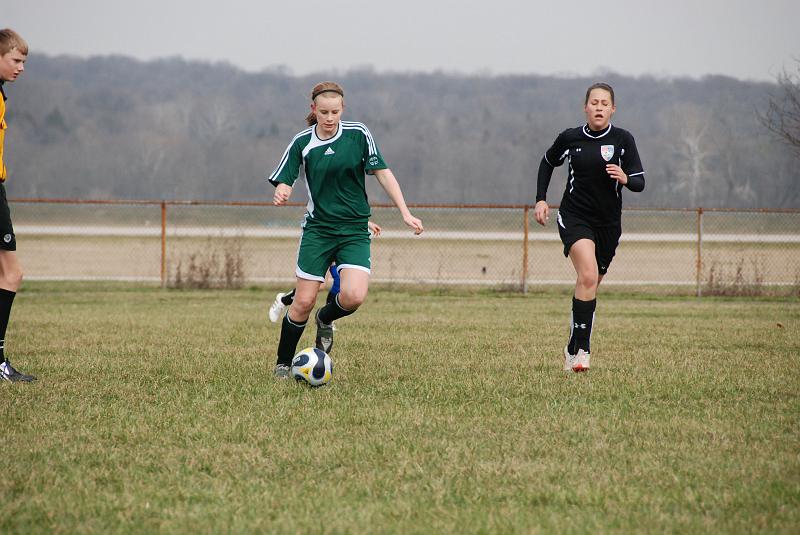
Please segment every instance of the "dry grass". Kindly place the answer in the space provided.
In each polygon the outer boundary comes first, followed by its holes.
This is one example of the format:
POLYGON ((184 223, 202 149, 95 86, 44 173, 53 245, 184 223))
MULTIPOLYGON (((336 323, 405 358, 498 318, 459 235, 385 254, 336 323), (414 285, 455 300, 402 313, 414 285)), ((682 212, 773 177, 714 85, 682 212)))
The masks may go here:
MULTIPOLYGON (((265 318, 275 290, 174 291, 115 284, 28 284, 18 297, 7 344, 16 365, 41 377, 34 385, 0 385, 4 401, 1 533, 619 533, 642 532, 719 533, 793 533, 800 524, 800 465, 797 458, 800 370, 791 357, 799 352, 800 305, 796 299, 656 299, 646 296, 600 296, 590 374, 564 376, 559 356, 567 330, 568 297, 550 294, 531 296, 482 292, 373 292, 360 312, 338 322, 334 379, 328 387, 314 390, 270 377, 279 330, 265 318)), ((301 344, 311 343, 314 329, 308 329, 301 344)))
POLYGON ((204 248, 179 258, 175 267, 168 280, 167 285, 172 288, 187 289, 185 288, 198 289, 223 288, 230 289, 243 288, 246 278, 244 267, 245 263, 241 236, 232 239, 220 240, 208 239, 204 248))

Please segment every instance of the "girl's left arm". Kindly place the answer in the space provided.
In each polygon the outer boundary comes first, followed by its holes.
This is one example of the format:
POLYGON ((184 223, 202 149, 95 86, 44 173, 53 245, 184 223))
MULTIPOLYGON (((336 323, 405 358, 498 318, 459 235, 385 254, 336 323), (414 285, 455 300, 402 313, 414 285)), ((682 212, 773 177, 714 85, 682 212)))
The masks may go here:
POLYGON ((391 200, 399 209, 405 223, 414 230, 414 233, 418 235, 422 233, 424 229, 421 220, 413 216, 406 205, 403 194, 397 181, 391 170, 387 169, 377 169, 373 171, 376 178, 391 200))

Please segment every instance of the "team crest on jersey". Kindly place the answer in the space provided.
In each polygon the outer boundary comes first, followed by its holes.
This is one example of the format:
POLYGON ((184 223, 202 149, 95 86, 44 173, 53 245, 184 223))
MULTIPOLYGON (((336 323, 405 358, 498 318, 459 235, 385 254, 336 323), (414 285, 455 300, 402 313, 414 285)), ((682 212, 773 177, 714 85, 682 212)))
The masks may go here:
POLYGON ((3 241, 6 243, 10 243, 12 239, 12 235, 10 234, 5 234, 3 237, 3 241))
POLYGON ((369 158, 369 165, 377 165, 379 161, 377 157, 378 156, 373 156, 369 158))
POLYGON ((607 160, 607 162, 611 160, 614 154, 614 145, 602 145, 601 148, 601 155, 606 162, 607 160))

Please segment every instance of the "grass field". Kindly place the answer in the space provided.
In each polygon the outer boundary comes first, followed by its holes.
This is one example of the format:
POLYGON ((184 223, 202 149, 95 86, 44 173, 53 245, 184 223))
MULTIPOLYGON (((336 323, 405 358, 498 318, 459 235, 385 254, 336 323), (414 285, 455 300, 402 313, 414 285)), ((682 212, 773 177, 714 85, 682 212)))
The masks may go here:
MULTIPOLYGON (((800 526, 800 366, 800 302, 796 299, 687 299, 618 294, 599 300, 591 373, 564 375, 559 356, 567 332, 568 294, 553 292, 531 295, 457 291, 433 293, 375 290, 359 313, 340 321, 334 350, 335 372, 331 385, 315 390, 270 377, 279 330, 265 319, 274 291, 258 287, 239 291, 168 291, 123 284, 28 283, 15 304, 7 347, 15 365, 41 377, 34 385, 0 384, 3 405, 0 533, 653 533, 797 533, 800 526)), ((307 329, 302 343, 311 344, 313 329, 307 329)))

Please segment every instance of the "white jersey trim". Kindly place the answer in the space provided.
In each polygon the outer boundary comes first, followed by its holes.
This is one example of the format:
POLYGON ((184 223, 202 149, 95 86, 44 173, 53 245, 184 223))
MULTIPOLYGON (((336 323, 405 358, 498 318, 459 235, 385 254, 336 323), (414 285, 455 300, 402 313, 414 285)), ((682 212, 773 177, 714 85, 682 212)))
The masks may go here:
POLYGON ((574 180, 575 182, 574 170, 572 167, 571 162, 571 158, 572 157, 568 158, 569 180, 568 179, 569 185, 569 193, 572 193, 574 190, 574 180))
POLYGON ((344 269, 355 269, 366 272, 367 274, 371 274, 371 269, 363 266, 352 264, 337 264, 336 268, 339 272, 344 269))
MULTIPOLYGON (((563 162, 564 158, 569 154, 569 149, 566 149, 558 158, 558 162, 563 162)), ((555 168, 555 165, 551 163, 547 157, 547 150, 544 154, 544 159, 547 164, 554 168, 555 168)))
POLYGON ((342 121, 340 124, 347 129, 353 129, 361 131, 365 136, 367 140, 369 148, 369 155, 376 155, 378 151, 373 137, 371 133, 364 123, 356 122, 342 121))
POLYGON ((301 279, 315 281, 325 283, 325 277, 319 277, 302 271, 298 265, 296 268, 296 276, 301 279))
POLYGON ((275 179, 283 170, 288 160, 289 153, 292 147, 297 140, 301 137, 308 134, 312 131, 313 127, 310 127, 306 129, 295 135, 284 152, 278 165, 271 175, 269 176, 268 181, 272 183, 275 179))
POLYGON ((582 129, 582 132, 588 137, 592 139, 599 139, 606 136, 611 130, 612 126, 613 125, 609 124, 605 131, 601 134, 596 136, 591 135, 590 132, 592 132, 588 129, 588 125, 585 124, 582 129))
POLYGON ((312 135, 308 145, 305 146, 302 151, 302 156, 304 160, 309 152, 314 148, 331 144, 340 138, 342 134, 342 121, 339 121, 336 134, 330 138, 322 140, 317 136, 315 127, 312 127, 312 135))
MULTIPOLYGON (((308 199, 306 209, 307 207, 307 215, 312 218, 314 218, 314 213, 315 205, 310 187, 307 178, 305 181, 307 192, 308 199)), ((304 223, 305 225, 305 220, 304 223)))
POLYGON ((295 272, 297 277, 302 279, 316 281, 324 283, 325 279, 324 274, 322 277, 310 274, 302 270, 299 266, 299 256, 302 245, 303 238, 305 233, 305 221, 304 221, 298 245, 296 256, 296 268, 295 272))

